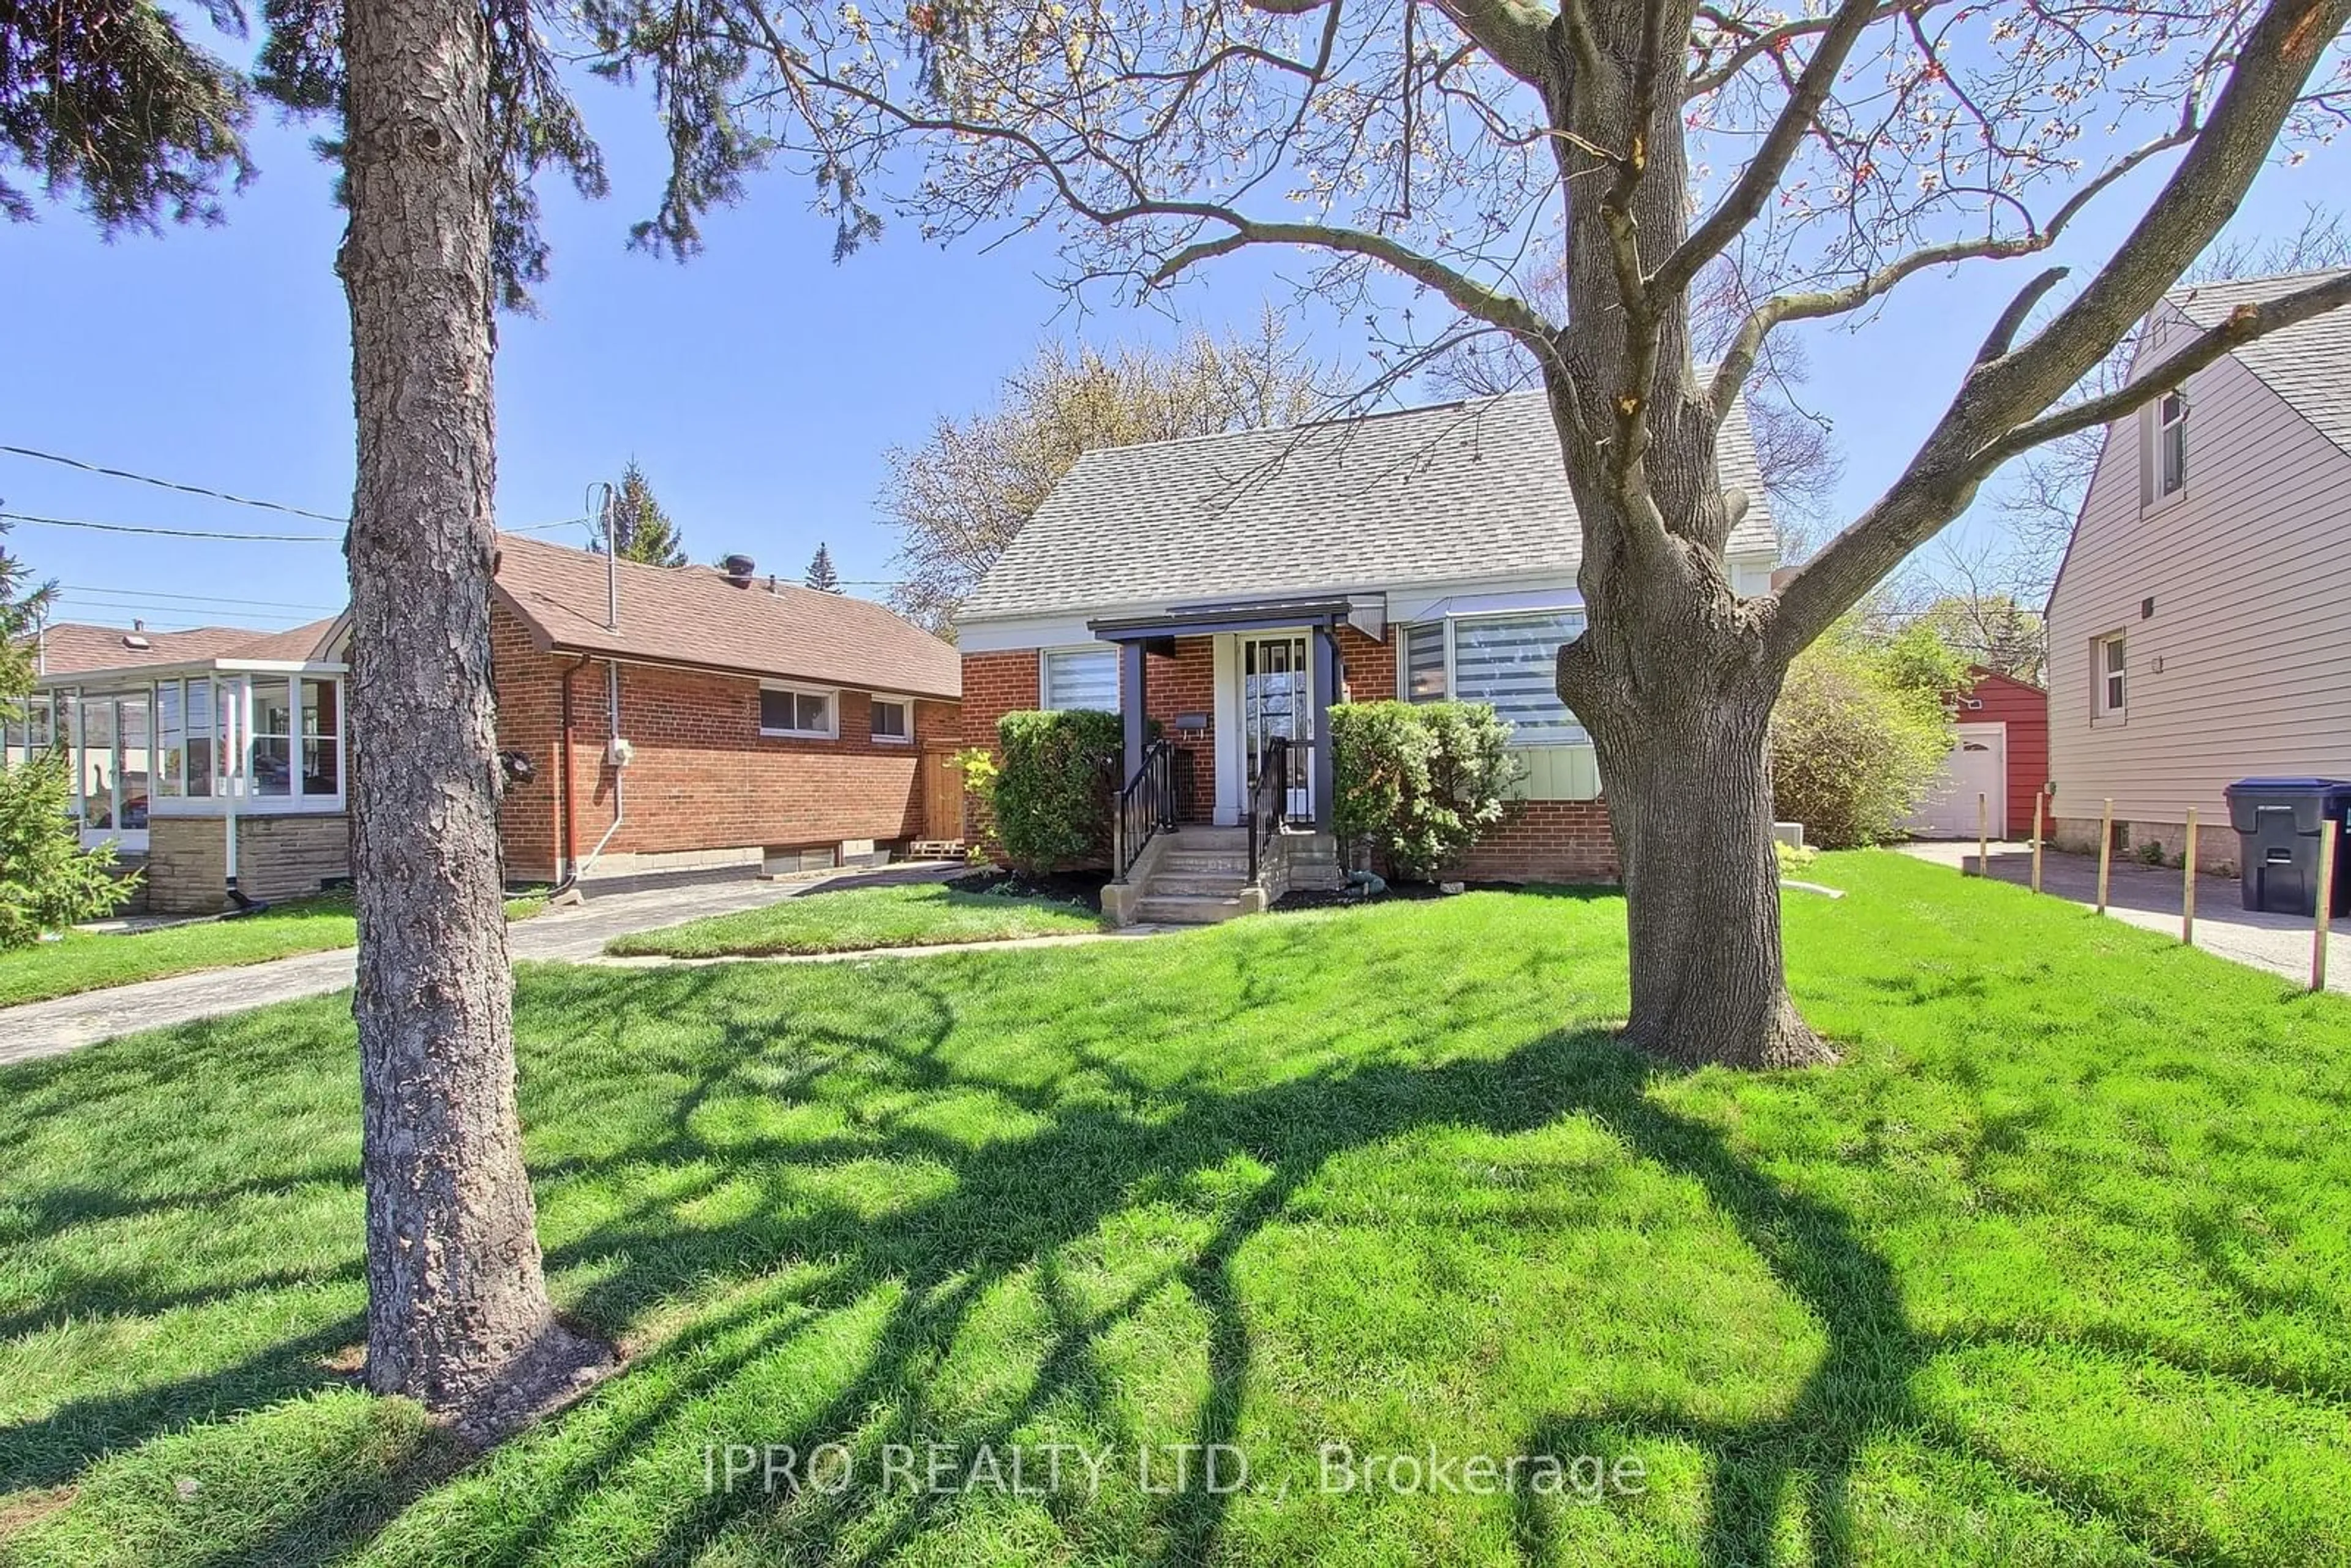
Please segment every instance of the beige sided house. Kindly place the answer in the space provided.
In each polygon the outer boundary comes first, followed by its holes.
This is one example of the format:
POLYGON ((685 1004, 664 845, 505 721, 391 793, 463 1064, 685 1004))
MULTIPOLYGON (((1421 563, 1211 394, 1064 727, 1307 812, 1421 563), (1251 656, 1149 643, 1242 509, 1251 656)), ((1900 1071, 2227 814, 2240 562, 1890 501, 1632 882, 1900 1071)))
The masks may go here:
MULTIPOLYGON (((2116 841, 2131 850, 2153 841, 2176 858, 2189 807, 2199 818, 2199 862, 2216 870, 2232 866, 2238 852, 2222 791, 2235 779, 2258 776, 2351 777, 2351 309, 2340 309, 2240 348, 2111 427, 2048 608, 2050 764, 2057 843, 2095 851, 2105 800, 2112 798, 2116 841)), ((2132 374, 2160 378, 2165 358, 2241 304, 2275 298, 2325 274, 2183 286, 2151 313, 2132 374)))

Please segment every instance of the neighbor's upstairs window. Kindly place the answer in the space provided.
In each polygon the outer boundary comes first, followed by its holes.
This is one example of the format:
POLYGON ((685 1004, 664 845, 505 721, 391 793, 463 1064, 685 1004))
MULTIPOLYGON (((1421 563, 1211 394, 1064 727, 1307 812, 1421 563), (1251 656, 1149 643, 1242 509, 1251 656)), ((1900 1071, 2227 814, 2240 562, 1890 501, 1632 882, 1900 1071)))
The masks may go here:
POLYGON ((1118 711, 1118 652, 1114 646, 1102 646, 1046 651, 1041 659, 1040 706, 1048 711, 1118 711))
POLYGON ((2187 462, 2187 434, 2188 402, 2183 390, 2174 389, 2158 399, 2157 419, 2157 497, 2170 497, 2184 488, 2187 462))
POLYGON ((875 740, 903 743, 912 739, 912 703, 902 699, 873 697, 871 706, 871 734, 875 740))
POLYGON ((2126 711, 2126 636, 2118 633, 2097 640, 2094 646, 2095 672, 2096 680, 2095 712, 2099 717, 2121 717, 2126 711))
POLYGON ((760 693, 760 728, 763 735, 831 738, 835 735, 833 693, 782 688, 767 688, 760 693))
POLYGON ((1589 737, 1556 693, 1556 659, 1561 647, 1583 633, 1585 617, 1582 609, 1511 615, 1458 619, 1453 625, 1453 695, 1458 700, 1489 703, 1499 716, 1513 726, 1512 742, 1522 745, 1584 744, 1589 737))

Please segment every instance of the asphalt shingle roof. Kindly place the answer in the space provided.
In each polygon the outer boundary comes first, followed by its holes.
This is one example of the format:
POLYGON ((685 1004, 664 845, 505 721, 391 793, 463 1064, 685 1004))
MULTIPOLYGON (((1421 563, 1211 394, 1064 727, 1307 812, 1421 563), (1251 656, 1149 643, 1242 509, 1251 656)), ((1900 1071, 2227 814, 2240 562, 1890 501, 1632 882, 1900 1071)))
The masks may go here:
MULTIPOLYGON (((1071 467, 961 610, 964 622, 1165 603, 1574 572, 1580 559, 1580 532, 1545 395, 1531 392, 1301 427, 1225 434, 1091 452, 1071 467)), ((1747 489, 1750 505, 1729 544, 1732 553, 1773 552, 1777 538, 1743 409, 1727 423, 1721 450, 1724 484, 1747 489)))
POLYGON ((619 627, 607 629, 607 570, 603 556, 510 534, 500 536, 496 590, 544 647, 914 695, 953 699, 960 695, 960 661, 953 646, 871 601, 760 578, 741 588, 710 567, 660 568, 620 561, 619 627))
MULTIPOLYGON (((2351 454, 2351 308, 2342 308, 2267 335, 2233 350, 2237 359, 2341 449, 2351 454)), ((2250 279, 2211 282, 2179 287, 2167 296, 2167 300, 2199 328, 2217 327, 2238 305, 2262 303, 2342 274, 2339 269, 2250 279)))
POLYGON ((228 626, 203 627, 175 632, 63 622, 44 627, 40 636, 39 671, 43 679, 95 671, 193 663, 216 659, 239 659, 306 662, 318 656, 320 643, 340 618, 337 616, 277 632, 228 626))

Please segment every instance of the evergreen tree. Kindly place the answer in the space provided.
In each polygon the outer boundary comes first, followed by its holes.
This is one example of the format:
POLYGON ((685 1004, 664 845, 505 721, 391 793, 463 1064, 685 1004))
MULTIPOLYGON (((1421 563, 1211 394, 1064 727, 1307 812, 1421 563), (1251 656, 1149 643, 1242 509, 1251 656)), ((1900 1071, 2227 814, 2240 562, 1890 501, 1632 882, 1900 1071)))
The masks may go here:
POLYGON ((821 540, 804 577, 805 586, 822 591, 838 594, 842 592, 838 574, 829 552, 829 546, 821 540))
POLYGON ((16 701, 30 689, 34 674, 32 638, 54 594, 54 585, 31 586, 29 567, 8 551, 5 539, 10 525, 0 520, 0 715, 17 717, 16 701))
MULTIPOLYGON (((84 850, 68 810, 72 775, 66 756, 51 749, 12 767, 0 760, 0 951, 30 944, 45 932, 107 914, 120 904, 136 882, 113 875, 114 852, 110 846, 84 850)), ((0 725, 22 725, 27 719, 23 699, 33 685, 33 637, 54 593, 53 585, 31 586, 28 569, 5 549, 5 523, 0 523, 0 725)))
MULTIPOLYGON (((252 116, 247 84, 239 71, 187 41, 174 17, 151 0, 132 0, 117 7, 0 6, 0 167, 28 171, 49 199, 77 200, 104 234, 160 230, 162 220, 217 222, 221 180, 241 188, 254 172, 242 135, 252 116)), ((37 213, 28 193, 0 176, 0 212, 14 221, 31 221, 37 213)), ((221 31, 241 31, 243 15, 230 0, 204 0, 203 9, 221 31)))
MULTIPOLYGON (((649 565, 672 569, 685 566, 687 559, 678 529, 658 502, 635 459, 629 460, 614 497, 613 536, 620 558, 649 565)), ((600 537, 593 547, 601 552, 604 542, 600 537)))

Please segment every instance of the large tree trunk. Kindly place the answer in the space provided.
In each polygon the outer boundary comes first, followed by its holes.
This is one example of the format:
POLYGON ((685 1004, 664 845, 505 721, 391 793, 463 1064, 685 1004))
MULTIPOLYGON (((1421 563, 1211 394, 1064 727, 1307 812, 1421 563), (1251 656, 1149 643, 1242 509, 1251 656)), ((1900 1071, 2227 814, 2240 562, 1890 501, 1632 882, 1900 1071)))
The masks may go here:
POLYGON ((1626 891, 1631 989, 1626 1040, 1675 1061, 1757 1067, 1803 1065, 1834 1061, 1834 1053, 1800 1019, 1785 989, 1766 732, 1771 695, 1743 682, 1732 690, 1712 690, 1701 676, 1630 725, 1600 722, 1593 730, 1626 891))
POLYGON ((557 1324, 546 1293, 517 1121, 499 840, 487 615, 494 558, 489 38, 474 0, 388 0, 347 7, 349 228, 340 264, 350 305, 358 434, 357 487, 348 549, 356 632, 351 719, 360 950, 354 1009, 360 1041, 369 1294, 367 1379, 375 1391, 412 1396, 474 1436, 491 1436, 541 1406, 603 1356, 557 1324))

